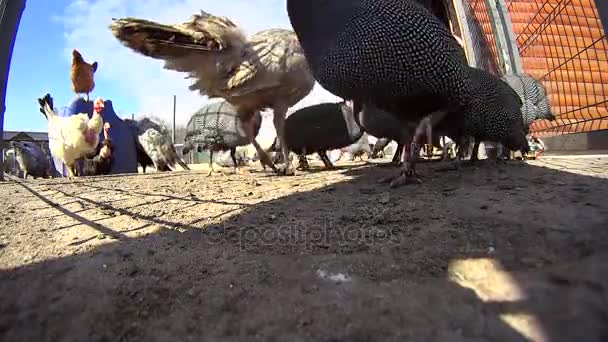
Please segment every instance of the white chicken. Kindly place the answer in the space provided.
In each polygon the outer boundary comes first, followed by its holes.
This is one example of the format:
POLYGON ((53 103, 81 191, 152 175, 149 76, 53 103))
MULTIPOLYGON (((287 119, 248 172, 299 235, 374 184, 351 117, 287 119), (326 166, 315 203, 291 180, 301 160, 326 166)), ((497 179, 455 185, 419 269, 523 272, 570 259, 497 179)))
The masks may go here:
POLYGON ((58 115, 53 106, 53 100, 49 93, 42 98, 38 100, 41 113, 47 118, 48 124, 49 147, 52 154, 63 162, 68 169, 69 177, 75 177, 75 165, 78 160, 88 155, 94 154, 98 145, 103 125, 103 120, 101 113, 104 107, 104 103, 102 99, 96 99, 94 103, 94 110, 90 119, 87 113, 82 113, 66 117, 62 117, 58 115))

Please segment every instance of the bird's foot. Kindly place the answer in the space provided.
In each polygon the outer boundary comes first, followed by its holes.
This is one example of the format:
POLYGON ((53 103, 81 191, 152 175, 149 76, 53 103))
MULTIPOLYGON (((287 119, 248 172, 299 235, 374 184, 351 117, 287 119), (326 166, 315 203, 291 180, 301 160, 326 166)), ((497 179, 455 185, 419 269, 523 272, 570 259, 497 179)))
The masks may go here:
POLYGON ((380 180, 381 183, 389 183, 389 188, 394 188, 409 184, 421 184, 422 181, 414 172, 409 174, 407 172, 401 171, 399 175, 385 178, 380 180))
POLYGON ((210 169, 206 175, 208 177, 212 176, 212 175, 214 171, 213 169, 210 169))
POLYGON ((421 184, 422 182, 416 173, 415 169, 411 166, 407 166, 407 161, 405 166, 400 172, 398 176, 392 176, 380 179, 379 183, 389 183, 390 188, 395 188, 403 185, 410 184, 421 184))
POLYGON ((278 170, 275 172, 279 175, 286 176, 291 176, 295 175, 295 169, 291 161, 289 161, 283 166, 281 166, 275 169, 278 170))

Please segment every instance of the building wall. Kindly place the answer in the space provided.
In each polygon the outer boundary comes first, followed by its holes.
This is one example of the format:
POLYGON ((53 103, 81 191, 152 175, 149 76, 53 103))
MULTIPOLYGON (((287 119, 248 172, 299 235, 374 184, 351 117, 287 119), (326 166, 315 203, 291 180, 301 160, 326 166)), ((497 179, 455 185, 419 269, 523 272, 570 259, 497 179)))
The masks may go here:
POLYGON ((559 135, 608 129, 608 44, 606 34, 599 15, 595 0, 506 0, 524 70, 542 82, 548 90, 554 114, 557 118, 556 122, 540 121, 533 124, 531 130, 540 135, 559 135))

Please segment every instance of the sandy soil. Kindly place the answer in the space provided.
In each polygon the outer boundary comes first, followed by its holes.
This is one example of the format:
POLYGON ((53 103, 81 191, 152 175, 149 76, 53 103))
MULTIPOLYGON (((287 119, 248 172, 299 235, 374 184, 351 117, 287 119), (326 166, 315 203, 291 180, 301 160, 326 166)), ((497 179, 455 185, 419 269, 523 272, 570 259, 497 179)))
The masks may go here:
POLYGON ((256 169, 245 175, 218 174, 208 178, 203 170, 199 171, 62 180, 9 181, 0 185, 3 207, 0 219, 0 341, 200 341, 204 340, 329 341, 576 341, 600 341, 608 339, 608 158, 546 159, 540 162, 469 166, 458 172, 435 172, 436 163, 420 164, 425 183, 392 190, 375 182, 396 170, 360 163, 340 164, 339 170, 302 173, 294 177, 276 177, 256 169))

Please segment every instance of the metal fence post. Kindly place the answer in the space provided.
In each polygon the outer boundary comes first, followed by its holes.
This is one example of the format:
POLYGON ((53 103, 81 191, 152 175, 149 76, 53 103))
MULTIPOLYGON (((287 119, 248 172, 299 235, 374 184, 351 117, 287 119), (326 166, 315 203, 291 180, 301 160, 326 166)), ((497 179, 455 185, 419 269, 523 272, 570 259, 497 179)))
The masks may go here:
POLYGON ((463 4, 463 0, 453 0, 454 7, 458 20, 461 31, 463 41, 465 45, 466 53, 470 65, 476 67, 477 63, 475 52, 473 47, 471 31, 468 22, 468 18, 463 4))
POLYGON ((26 0, 0 0, 0 181, 4 181, 4 142, 3 140, 4 126, 5 100, 9 69, 15 40, 17 31, 25 5, 26 0))
POLYGON ((514 30, 510 15, 505 0, 496 0, 497 7, 504 30, 506 34, 505 38, 506 40, 506 44, 513 68, 514 73, 519 74, 523 72, 521 58, 517 44, 514 30))
POLYGON ((503 70, 503 74, 509 74, 514 73, 514 67, 511 56, 511 52, 509 47, 507 34, 503 22, 497 3, 497 0, 485 0, 494 34, 498 57, 503 70))
POLYGON ((607 40, 608 38, 608 1, 604 0, 595 0, 596 5, 604 30, 607 40))

